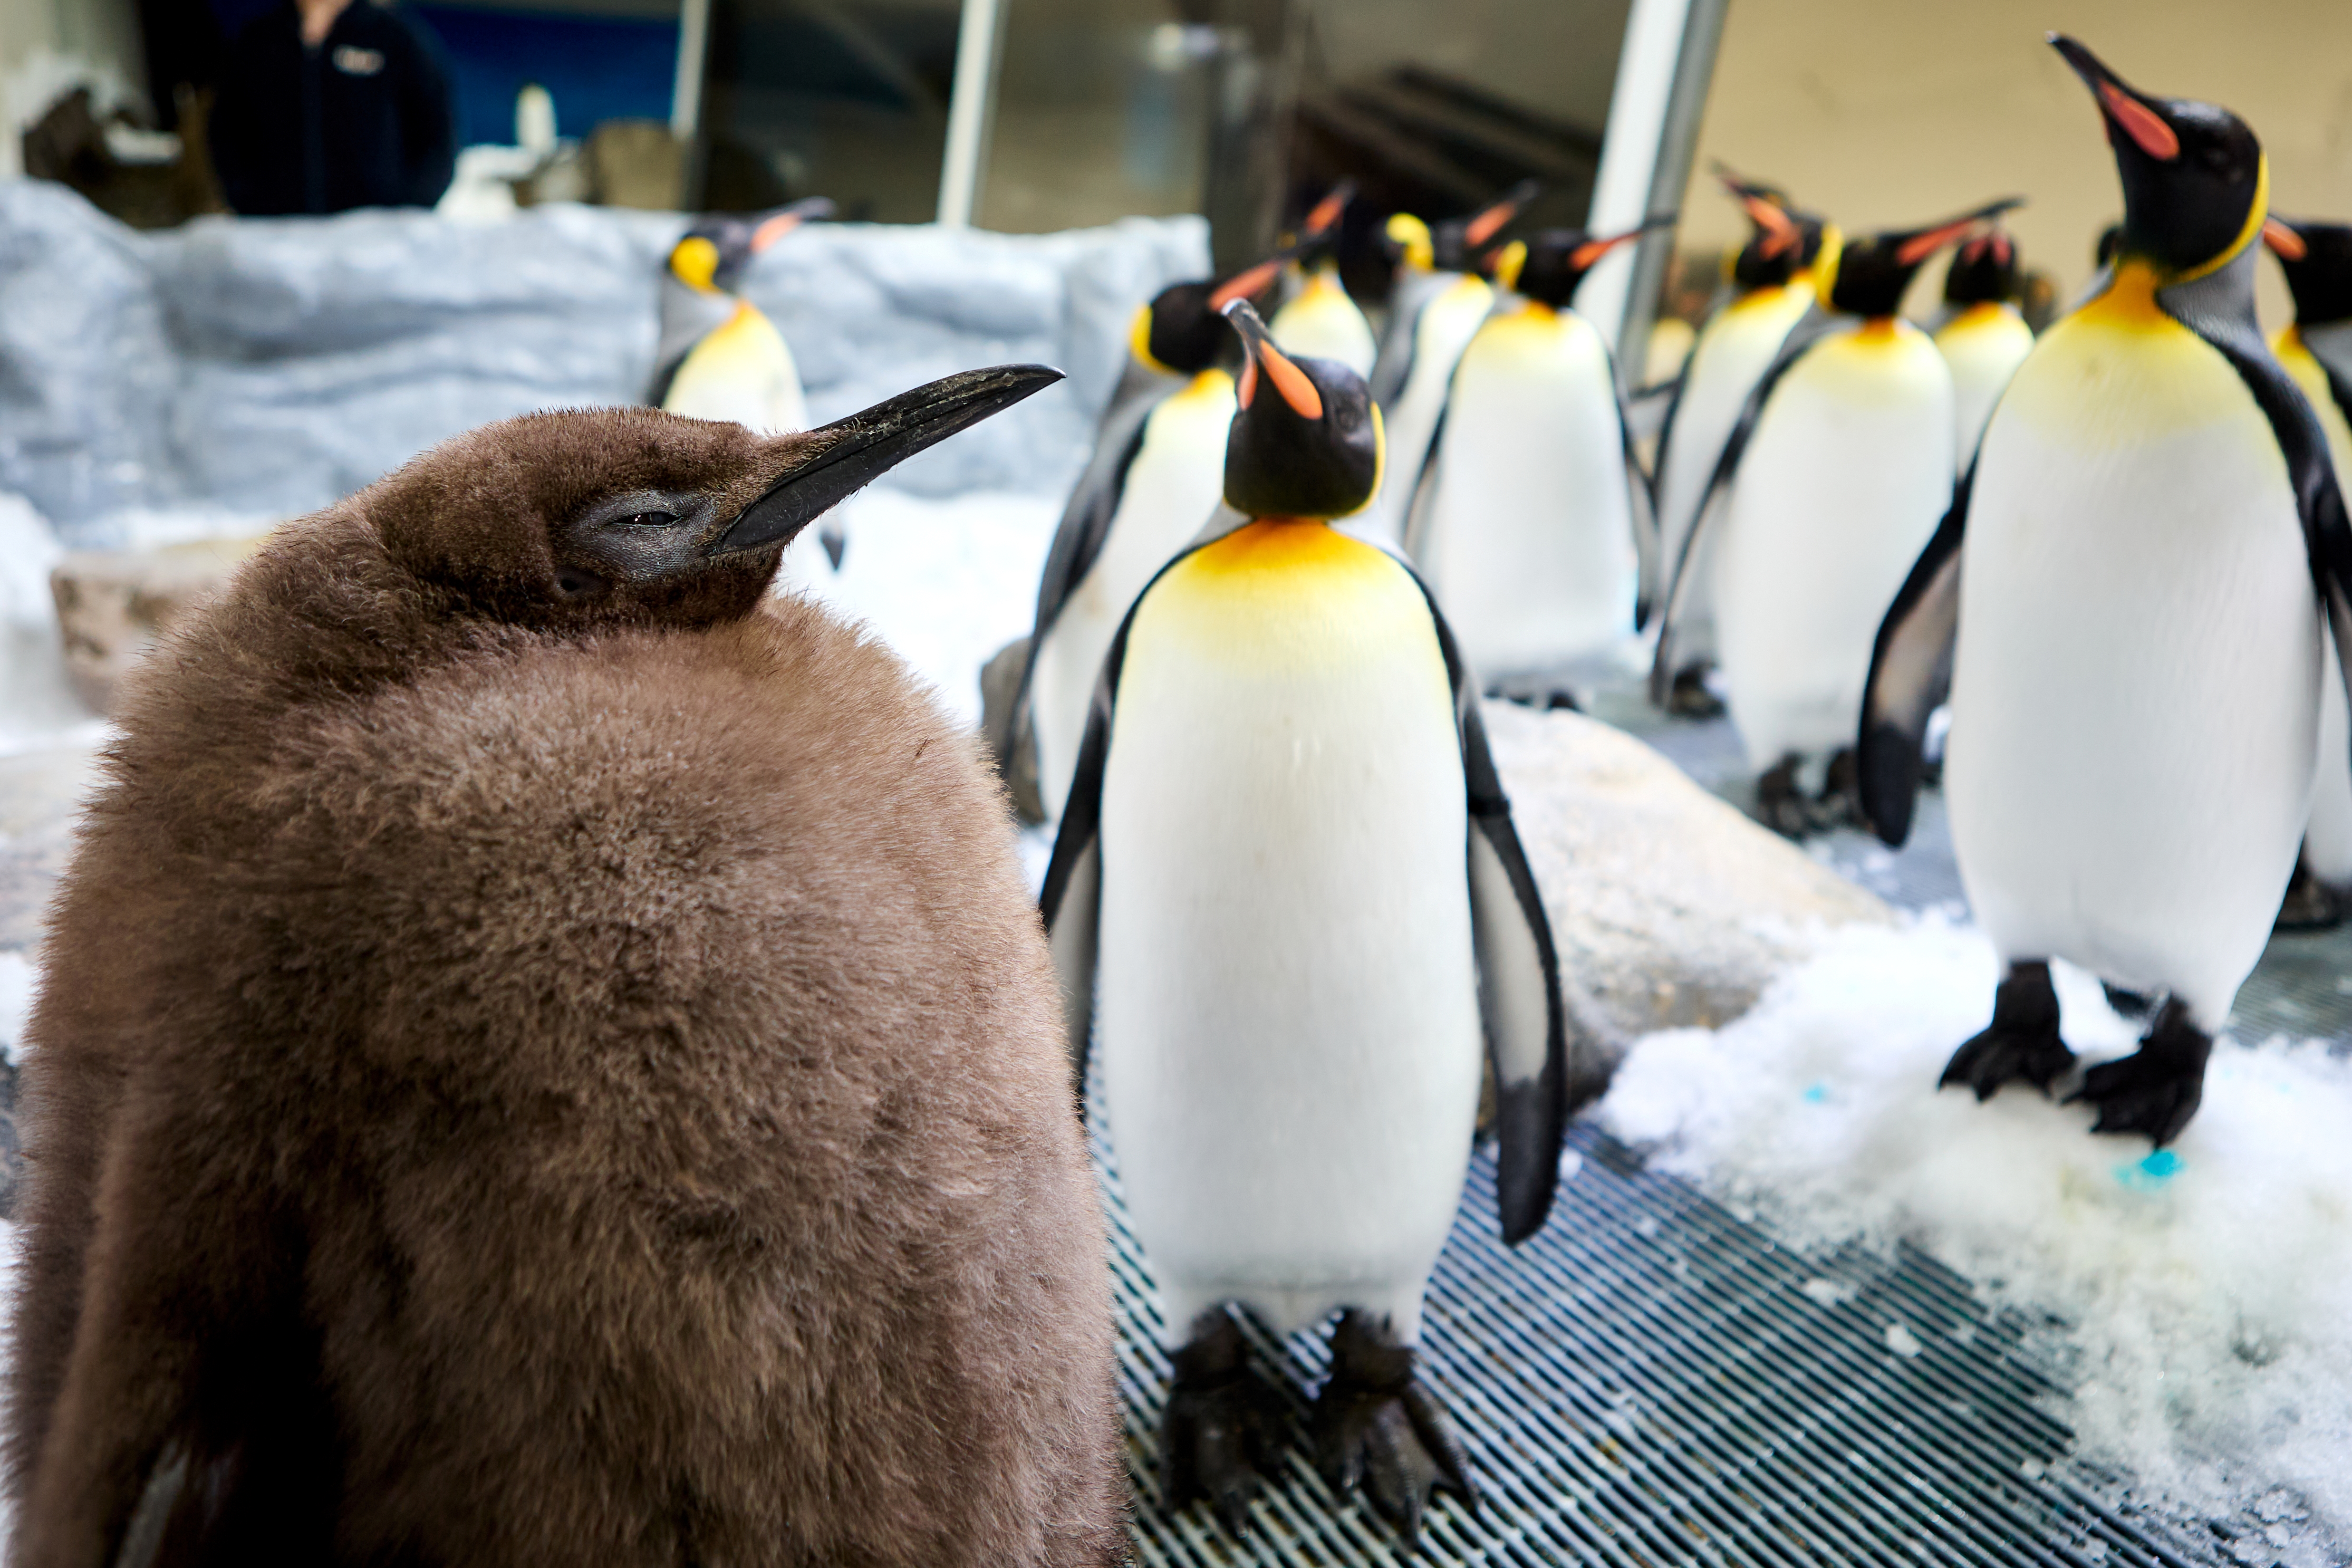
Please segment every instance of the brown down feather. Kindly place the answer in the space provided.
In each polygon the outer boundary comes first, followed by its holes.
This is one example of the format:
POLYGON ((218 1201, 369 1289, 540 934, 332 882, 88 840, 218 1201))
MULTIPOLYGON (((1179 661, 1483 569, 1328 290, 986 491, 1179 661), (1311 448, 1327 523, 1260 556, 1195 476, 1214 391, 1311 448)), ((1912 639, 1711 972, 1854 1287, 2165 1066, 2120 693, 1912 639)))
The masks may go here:
POLYGON ((763 599, 778 550, 727 558, 575 607, 550 588, 564 518, 633 486, 698 493, 729 517, 812 447, 643 410, 528 416, 460 436, 335 507, 287 525, 132 680, 52 917, 24 1077, 28 1195, 6 1427, 19 1563, 100 1565, 172 1445, 252 1492, 278 1483, 280 1529, 323 1498, 334 1563, 468 1564, 1099 1564, 1123 1561, 1125 1502, 1103 1228, 1070 1101, 1054 979, 1000 799, 976 750, 891 654, 804 601, 763 599))

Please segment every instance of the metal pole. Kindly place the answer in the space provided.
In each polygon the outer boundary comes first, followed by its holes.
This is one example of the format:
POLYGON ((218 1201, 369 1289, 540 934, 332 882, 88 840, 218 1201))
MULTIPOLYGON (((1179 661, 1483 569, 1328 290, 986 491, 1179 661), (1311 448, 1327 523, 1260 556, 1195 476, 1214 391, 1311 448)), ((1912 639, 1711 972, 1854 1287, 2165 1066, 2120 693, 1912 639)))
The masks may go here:
POLYGON ((963 0, 936 219, 942 227, 969 228, 978 198, 996 57, 996 46, 1003 0, 963 0))
MULTIPOLYGON (((1627 20, 1587 225, 1595 234, 1616 233, 1637 225, 1647 214, 1694 0, 1633 0, 1627 20)), ((1622 335, 1629 308, 1634 256, 1622 249, 1598 263, 1580 287, 1577 308, 1614 346, 1622 335)))
POLYGON ((708 53, 711 0, 682 0, 679 22, 678 47, 669 125, 673 135, 681 141, 689 141, 698 134, 701 103, 701 94, 708 53))

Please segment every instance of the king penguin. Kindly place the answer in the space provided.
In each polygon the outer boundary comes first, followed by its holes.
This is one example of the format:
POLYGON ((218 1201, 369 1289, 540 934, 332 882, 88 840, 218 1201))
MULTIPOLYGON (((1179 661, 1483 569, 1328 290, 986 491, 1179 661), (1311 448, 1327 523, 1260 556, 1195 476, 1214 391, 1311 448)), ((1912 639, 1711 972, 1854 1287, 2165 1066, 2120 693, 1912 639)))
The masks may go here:
POLYGON ((1506 249, 1496 278, 1519 298, 1516 308, 1498 308, 1478 330, 1454 371, 1440 431, 1406 528, 1406 549, 1459 632, 1462 652, 1486 689, 1514 689, 1534 681, 1548 702, 1574 706, 1570 682, 1633 635, 1643 619, 1654 551, 1649 483, 1636 458, 1612 355, 1597 329, 1570 307, 1577 285, 1601 258, 1655 225, 1609 236, 1551 229, 1506 249))
POLYGON ((1421 475, 1444 407, 1454 368, 1492 308, 1495 293, 1480 265, 1481 253, 1495 243, 1540 188, 1529 180, 1471 216, 1428 225, 1412 214, 1397 214, 1389 218, 1385 235, 1398 254, 1396 285, 1378 358, 1369 379, 1370 393, 1382 413, 1389 454, 1381 488, 1360 527, 1385 543, 1399 543, 1412 486, 1421 475))
POLYGON ((1137 601, 1108 657, 1042 895, 1076 1053, 1098 1048, 1107 1130, 1137 1235, 1159 1282, 1176 1374, 1162 1432, 1163 1495, 1171 1507, 1205 1494, 1237 1532, 1244 1528, 1253 1468, 1269 1465, 1279 1407, 1244 1360, 1232 1306, 1285 1332, 1342 1314, 1310 1424, 1318 1468, 1343 1494, 1360 1485, 1412 1532, 1433 1484, 1471 1495, 1462 1452, 1412 1370, 1425 1287, 1457 1207, 1480 1097, 1482 1051, 1497 1082, 1502 1230, 1515 1243, 1540 1227, 1552 1201, 1566 1118, 1592 1084, 1586 1057, 1570 1058, 1569 1011, 1549 927, 1483 734, 1474 683, 1436 607, 1402 559, 1328 525, 1370 500, 1381 472, 1381 421, 1361 378, 1333 361, 1290 359, 1239 303, 1228 308, 1248 344, 1225 467, 1225 499, 1243 520, 1170 563, 1137 601))
MULTIPOLYGON (((1772 187, 1748 181, 1717 165, 1717 177, 1743 208, 1754 232, 1728 264, 1729 298, 1708 318, 1697 336, 1666 413, 1654 462, 1662 573, 1673 576, 1725 443, 1757 382, 1769 369, 1792 329, 1811 312, 1835 270, 1842 242, 1838 229, 1817 216, 1790 209, 1786 195, 1772 187)), ((1703 680, 1715 657, 1711 549, 1694 557, 1678 635, 1681 653, 1665 699, 1672 712, 1708 717, 1721 709, 1703 680)))
POLYGON ((1995 228, 1965 240, 1954 255, 1943 282, 1944 317, 1934 331, 1934 340, 1952 375, 1955 396, 1956 462, 1962 470, 1972 461, 1983 427, 2002 389, 2032 346, 2034 338, 2017 305, 2022 292, 2014 241, 2005 230, 1995 228))
POLYGON ((1137 313, 1129 337, 1133 360, 1160 372, 1159 391, 1106 422, 1095 455, 1068 502, 1047 556, 1024 672, 1009 715, 1009 747, 1033 746, 1039 803, 1045 820, 1058 819, 1083 738, 1087 715, 1104 657, 1135 598, 1164 563, 1197 538, 1216 514, 1222 496, 1227 433, 1236 408, 1233 375, 1223 363, 1234 339, 1219 312, 1226 302, 1255 297, 1273 284, 1287 256, 1278 256, 1219 283, 1190 282, 1170 287, 1137 313))
POLYGON ((1691 560, 1713 544, 1712 591, 1728 706, 1757 778, 1757 815, 1790 837, 1841 821, 1852 810, 1851 751, 1874 632, 1906 569, 1950 503, 1956 463, 1953 378, 1930 338, 1897 315, 1906 290, 1927 258, 2019 203, 2007 199, 1921 229, 1884 233, 1844 248, 1823 311, 1800 325, 1750 393, 1700 500, 1663 624, 1653 672, 1653 695, 1663 703, 1679 660, 1678 634, 1692 583, 1691 560))
POLYGON ((1989 1028, 1958 1048, 1942 1077, 1986 1097, 2014 1079, 2049 1089, 2072 1067, 2048 963, 2060 956, 2128 991, 2166 996, 2136 1053, 2090 1069, 2074 1096, 2097 1107, 2096 1130, 2172 1140, 2196 1112, 2210 1046, 2270 934, 2310 810, 2320 703, 2323 608, 2344 648, 2352 538, 2317 417, 2256 328, 2252 274, 2267 200, 2267 162, 2252 131, 2224 108, 2136 90, 2071 37, 2050 38, 2095 98, 2120 176, 2126 216, 2105 289, 2044 332, 1995 407, 1974 465, 1880 628, 1860 736, 1862 800, 1889 843, 1907 835, 1926 720, 1948 690, 1951 720, 1943 779, 1958 868, 1976 918, 2006 965, 1989 1028))
MULTIPOLYGON (((832 217, 835 204, 821 196, 793 204, 754 220, 720 214, 700 219, 673 246, 667 261, 663 280, 656 379, 646 401, 667 412, 695 418, 732 421, 766 434, 806 429, 808 417, 803 385, 788 346, 766 315, 735 292, 751 260, 807 221, 832 217)), ((829 517, 789 555, 784 574, 789 580, 814 581, 820 545, 831 568, 838 568, 846 543, 837 518, 829 517)))
POLYGON ((1343 182, 1318 203, 1301 226, 1294 268, 1299 276, 1297 290, 1274 315, 1270 329, 1277 344, 1292 356, 1327 358, 1344 363, 1360 377, 1370 374, 1377 357, 1377 341, 1366 317, 1347 292, 1339 278, 1337 256, 1341 218, 1355 192, 1353 182, 1343 182))
MULTIPOLYGON (((2264 237, 2284 273, 2294 303, 2295 319, 2273 339, 2273 352, 2312 406, 2325 433, 2339 486, 2352 471, 2352 226, 2273 217, 2265 220, 2264 237)), ((2327 928, 2341 923, 2352 900, 2352 731, 2343 689, 2336 683, 2324 681, 2319 749, 2314 800, 2301 858, 2281 909, 2279 926, 2292 931, 2327 928)))
POLYGON ((773 436, 637 408, 528 414, 458 436, 330 509, 285 526, 135 673, 54 910, 24 1071, 29 1190, 6 1417, 16 1563, 268 1563, 1100 1565, 1125 1562, 1125 1494, 1104 1231, 1068 1090, 1055 983, 994 790, 971 745, 898 660, 808 601, 769 596, 781 550, 813 518, 892 464, 1059 378, 1033 366, 953 376, 814 432, 773 436))

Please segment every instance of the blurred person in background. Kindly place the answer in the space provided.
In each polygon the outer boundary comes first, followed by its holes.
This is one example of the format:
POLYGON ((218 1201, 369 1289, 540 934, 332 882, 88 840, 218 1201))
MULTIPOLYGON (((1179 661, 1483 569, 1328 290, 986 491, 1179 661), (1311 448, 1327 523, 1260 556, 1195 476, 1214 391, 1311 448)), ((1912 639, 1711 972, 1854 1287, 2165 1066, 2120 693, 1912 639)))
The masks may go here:
POLYGON ((419 23, 387 0, 289 0, 239 30, 226 50, 210 131, 212 152, 227 203, 247 215, 320 214, 365 206, 431 206, 447 187, 454 170, 456 130, 447 75, 436 42, 419 23))

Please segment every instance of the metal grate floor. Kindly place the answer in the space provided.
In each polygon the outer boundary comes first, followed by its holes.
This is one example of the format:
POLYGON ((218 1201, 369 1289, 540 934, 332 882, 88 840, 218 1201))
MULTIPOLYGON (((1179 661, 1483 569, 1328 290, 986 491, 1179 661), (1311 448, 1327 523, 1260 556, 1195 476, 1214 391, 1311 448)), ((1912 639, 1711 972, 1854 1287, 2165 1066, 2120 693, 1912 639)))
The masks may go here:
MULTIPOLYGON (((1516 1252, 1496 1237, 1491 1151, 1479 1152, 1430 1292, 1423 1346, 1427 1381, 1456 1422, 1484 1497, 1475 1511, 1441 1496, 1426 1521, 1417 1557, 1368 1506, 1335 1500, 1307 1461, 1303 1415, 1328 1366, 1323 1330, 1281 1339, 1244 1322, 1261 1371, 1291 1396, 1295 1422, 1283 1475, 1259 1490, 1252 1540, 1234 1541, 1203 1505, 1165 1512, 1157 1491, 1157 1433, 1169 1375, 1148 1264, 1129 1228, 1113 1160, 1090 1113, 1112 1232, 1137 1560, 1143 1564, 1590 1563, 1627 1567, 1904 1563, 2136 1565, 2266 1562, 2257 1523, 2229 1520, 2186 1527, 2133 1506, 2127 1481, 2072 1457, 2073 1436, 2053 1411, 2066 1385, 2063 1328, 1987 1309, 1963 1278, 1922 1252, 1802 1255, 1679 1179, 1644 1169, 1639 1154, 1580 1124, 1551 1221, 1516 1252)), ((2278 938, 2240 998, 2232 1030, 2256 1039, 2277 1031, 2352 1042, 2352 930, 2278 938)), ((1912 841, 1897 854, 1856 831, 1824 835, 1811 852, 1899 906, 1965 910, 1940 798, 1927 795, 1912 841)), ((1738 803, 1745 772, 1727 722, 1673 723, 1595 704, 1599 716, 1642 734, 1704 784, 1738 803)))

